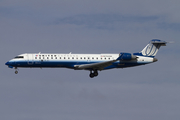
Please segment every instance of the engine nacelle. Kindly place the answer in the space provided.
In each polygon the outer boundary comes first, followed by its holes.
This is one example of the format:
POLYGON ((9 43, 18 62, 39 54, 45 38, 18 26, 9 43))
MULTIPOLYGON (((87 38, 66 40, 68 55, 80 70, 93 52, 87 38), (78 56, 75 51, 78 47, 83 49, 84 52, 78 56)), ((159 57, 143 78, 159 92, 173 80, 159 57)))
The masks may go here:
POLYGON ((120 60, 136 60, 137 58, 138 57, 130 53, 120 53, 120 60))

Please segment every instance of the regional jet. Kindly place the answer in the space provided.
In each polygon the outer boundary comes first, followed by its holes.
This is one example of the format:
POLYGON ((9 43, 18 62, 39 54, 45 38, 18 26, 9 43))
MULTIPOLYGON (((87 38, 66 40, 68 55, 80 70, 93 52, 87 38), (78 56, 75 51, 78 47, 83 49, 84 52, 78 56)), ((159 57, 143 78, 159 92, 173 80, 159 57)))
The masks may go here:
POLYGON ((15 70, 15 74, 19 73, 17 68, 23 67, 21 68, 68 68, 76 70, 86 70, 90 71, 90 75, 89 73, 90 78, 92 78, 98 76, 98 71, 107 70, 117 68, 124 68, 131 67, 148 64, 151 63, 158 61, 155 57, 155 56, 160 48, 162 46, 166 46, 167 42, 157 39, 152 39, 148 44, 141 52, 133 53, 128 53, 122 52, 118 54, 73 54, 71 53, 67 54, 37 53, 27 53, 19 55, 12 59, 6 63, 4 64, 6 65, 10 68, 14 68, 15 70))

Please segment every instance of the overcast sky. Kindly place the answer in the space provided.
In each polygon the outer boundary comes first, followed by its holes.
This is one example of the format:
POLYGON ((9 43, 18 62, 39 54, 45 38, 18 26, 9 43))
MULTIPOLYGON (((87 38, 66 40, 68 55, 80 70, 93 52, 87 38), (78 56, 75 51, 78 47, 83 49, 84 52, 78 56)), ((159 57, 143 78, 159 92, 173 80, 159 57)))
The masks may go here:
POLYGON ((87 0, 28 0, 0 0, 0 53, 1 57, 0 62, 0 119, 5 120, 93 120, 180 120, 180 75, 179 70, 180 52, 180 1, 176 0, 87 0), (160 49, 156 57, 158 62, 144 66, 122 69, 116 69, 100 72, 98 77, 91 79, 88 71, 78 71, 60 68, 58 69, 20 68, 18 75, 14 75, 14 70, 5 66, 5 62, 22 53, 36 53, 40 52, 45 53, 103 53, 138 52, 142 50, 152 38, 156 38, 167 41, 174 41, 174 44, 170 44, 160 49))

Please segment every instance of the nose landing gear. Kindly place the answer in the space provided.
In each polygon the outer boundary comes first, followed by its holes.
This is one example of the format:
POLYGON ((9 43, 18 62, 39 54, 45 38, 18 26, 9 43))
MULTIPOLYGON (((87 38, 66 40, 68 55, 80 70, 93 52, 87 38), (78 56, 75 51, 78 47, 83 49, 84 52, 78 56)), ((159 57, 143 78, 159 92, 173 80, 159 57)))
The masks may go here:
POLYGON ((18 74, 18 70, 16 66, 15 69, 15 74, 18 74))
POLYGON ((18 74, 18 71, 16 69, 15 74, 18 74))
POLYGON ((95 72, 90 71, 90 76, 89 74, 90 78, 92 78, 98 76, 98 71, 96 70, 93 71, 95 72))

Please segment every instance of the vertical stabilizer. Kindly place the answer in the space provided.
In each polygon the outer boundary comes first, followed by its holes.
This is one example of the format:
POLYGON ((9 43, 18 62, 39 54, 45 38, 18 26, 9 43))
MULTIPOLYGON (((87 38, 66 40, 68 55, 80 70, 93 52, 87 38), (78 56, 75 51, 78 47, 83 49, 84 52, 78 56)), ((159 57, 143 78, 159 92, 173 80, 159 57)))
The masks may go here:
POLYGON ((162 46, 166 46, 166 44, 167 42, 157 39, 152 39, 154 40, 151 40, 147 46, 139 53, 134 53, 134 55, 138 55, 150 57, 155 57, 155 56, 160 48, 162 46))

